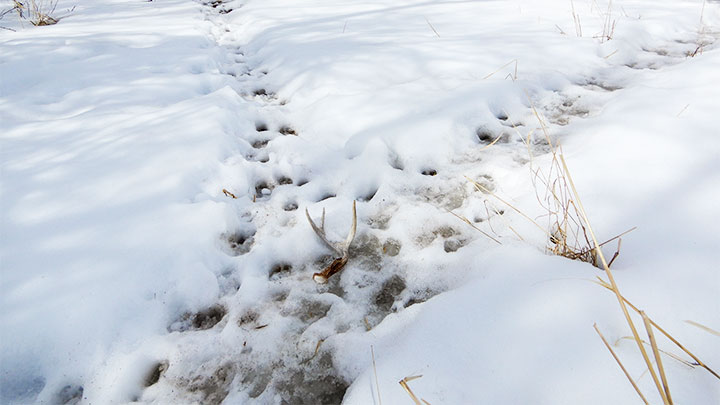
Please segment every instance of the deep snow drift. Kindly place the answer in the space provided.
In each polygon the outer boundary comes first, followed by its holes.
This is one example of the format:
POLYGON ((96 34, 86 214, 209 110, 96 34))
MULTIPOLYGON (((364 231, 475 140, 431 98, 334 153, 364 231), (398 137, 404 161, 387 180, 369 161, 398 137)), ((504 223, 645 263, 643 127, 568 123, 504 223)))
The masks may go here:
MULTIPOLYGON (((1 235, 0 312, 0 401, 6 403, 176 403, 401 404, 413 401, 397 381, 422 374, 408 383, 417 396, 432 404, 495 403, 637 403, 641 401, 592 327, 596 322, 650 403, 662 403, 613 294, 592 281, 605 273, 589 264, 546 254, 548 235, 514 209, 547 226, 532 170, 549 167, 550 147, 540 125, 546 122, 552 143, 560 144, 593 226, 602 242, 631 228, 612 267, 622 293, 717 372, 720 367, 720 281, 714 254, 720 244, 720 190, 717 112, 720 99, 720 5, 714 1, 417 1, 157 0, 76 2, 63 0, 56 10, 76 9, 54 26, 34 27, 7 13, 0 22, 0 72, 1 235), (357 202, 358 229, 346 268, 322 286, 311 277, 332 261, 331 253, 313 233, 304 210, 317 220, 325 209, 325 228, 331 240, 342 240, 351 226, 353 201, 357 202), (477 191, 470 179, 494 193, 477 191)), ((656 331, 674 403, 711 404, 720 400, 720 382, 656 331)), ((615 240, 604 247, 607 256, 616 252, 615 240)))

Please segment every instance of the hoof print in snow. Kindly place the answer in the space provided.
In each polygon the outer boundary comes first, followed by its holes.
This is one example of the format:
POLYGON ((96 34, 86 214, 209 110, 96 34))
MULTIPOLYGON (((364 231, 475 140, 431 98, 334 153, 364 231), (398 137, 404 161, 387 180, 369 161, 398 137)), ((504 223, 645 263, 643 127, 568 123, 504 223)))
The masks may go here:
POLYGON ((335 198, 337 194, 333 193, 326 193, 322 195, 321 196, 320 198, 316 200, 316 202, 320 202, 331 198, 335 198))
POLYGON ((286 304, 286 308, 281 311, 281 315, 295 317, 307 324, 312 323, 326 316, 331 307, 331 305, 324 302, 308 299, 302 299, 298 302, 295 302, 291 304, 286 304))
POLYGON ((421 174, 425 176, 435 176, 438 174, 436 170, 432 169, 425 169, 421 171, 421 174))
POLYGON ((287 203, 283 206, 283 210, 288 212, 297 210, 298 209, 298 205, 297 202, 292 201, 287 203))
POLYGON ((250 233, 236 232, 226 237, 227 245, 229 249, 229 253, 233 256, 239 256, 248 253, 251 249, 253 245, 254 241, 254 232, 250 233))
POLYGON ((397 275, 394 275, 385 281, 378 292, 375 296, 373 301, 378 310, 383 314, 389 313, 393 308, 393 304, 397 301, 401 293, 406 289, 406 284, 403 278, 397 275))
POLYGON ((503 133, 499 135, 485 127, 481 127, 476 130, 476 135, 478 140, 481 144, 504 143, 508 143, 511 135, 507 133, 503 133))
POLYGON ((222 306, 216 305, 194 314, 188 313, 183 314, 179 320, 170 325, 168 329, 171 332, 185 332, 191 330, 205 330, 210 329, 220 322, 226 314, 226 309, 222 306))
POLYGON ((255 190, 255 197, 256 199, 260 199, 269 197, 272 193, 273 188, 274 190, 274 185, 264 181, 259 181, 261 182, 256 183, 255 190))
POLYGON ((232 8, 228 8, 226 9, 221 9, 218 11, 220 15, 221 14, 227 14, 233 11, 233 9, 232 8))
POLYGON ((386 230, 388 229, 390 221, 392 217, 389 213, 380 213, 373 216, 367 218, 365 222, 371 229, 386 230))
POLYGON ((266 147, 270 141, 269 139, 263 139, 261 140, 257 140, 252 143, 252 147, 256 149, 261 149, 266 147))
POLYGON ((295 130, 291 127, 287 126, 282 126, 279 130, 278 132, 283 135, 290 135, 297 136, 297 134, 295 130))
POLYGON ((268 125, 263 122, 256 122, 255 127, 256 131, 259 132, 263 132, 268 131, 268 125))
POLYGON ((275 279, 289 275, 293 268, 292 264, 286 263, 278 263, 271 267, 269 276, 271 279, 275 279))
POLYGON ((195 393, 200 393, 203 399, 199 403, 206 404, 220 404, 227 396, 229 392, 229 387, 235 375, 235 371, 230 363, 220 367, 209 376, 197 376, 189 385, 189 391, 195 393))
POLYGON ((364 270, 377 271, 381 270, 381 257, 382 247, 378 237, 370 233, 363 233, 358 235, 354 240, 348 257, 361 268, 364 270))
POLYGON ((166 370, 168 369, 169 365, 167 361, 162 361, 164 362, 159 362, 154 365, 151 369, 147 375, 145 379, 145 387, 149 387, 159 382, 160 379, 166 370))
POLYGON ((334 369, 332 357, 329 353, 322 352, 310 361, 296 368, 289 370, 275 385, 282 399, 279 403, 286 404, 341 404, 349 385, 342 377, 336 375, 337 371, 334 369))
POLYGON ((404 170, 404 165, 402 161, 399 156, 395 153, 391 151, 388 157, 388 163, 393 169, 400 170, 400 171, 404 170))
POLYGON ((214 0, 207 2, 204 4, 213 8, 217 8, 218 7, 224 3, 224 0, 214 0))
POLYGON ((455 252, 464 246, 465 246, 466 242, 466 241, 458 239, 452 238, 453 239, 448 239, 444 241, 444 250, 446 253, 450 253, 455 252))
POLYGON ((373 188, 373 189, 363 195, 357 197, 356 200, 360 202, 366 202, 371 201, 376 194, 378 190, 378 188, 373 188))
POLYGON ((259 315, 256 311, 252 310, 249 310, 243 314, 239 319, 238 322, 238 326, 245 328, 249 325, 250 325, 254 324, 257 320, 259 316, 259 315))
POLYGON ((382 251, 386 256, 394 257, 398 255, 402 247, 401 243, 397 240, 391 238, 386 240, 382 247, 382 251))
POLYGON ((285 176, 281 176, 277 178, 277 183, 280 185, 289 185, 293 184, 293 180, 289 177, 285 176))
POLYGON ((216 305, 204 310, 197 313, 192 316, 192 322, 191 322, 193 329, 200 330, 206 330, 212 328, 222 320, 226 314, 226 309, 222 306, 216 305))
POLYGON ((66 405, 74 405, 79 404, 83 397, 84 387, 77 385, 65 385, 58 393, 55 402, 59 404, 66 405))

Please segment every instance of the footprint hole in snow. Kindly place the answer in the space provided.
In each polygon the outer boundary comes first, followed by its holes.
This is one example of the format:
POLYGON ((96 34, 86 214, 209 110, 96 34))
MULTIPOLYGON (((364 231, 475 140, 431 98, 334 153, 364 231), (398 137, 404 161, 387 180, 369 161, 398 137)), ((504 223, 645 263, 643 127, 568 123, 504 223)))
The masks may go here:
POLYGON ((398 255, 402 247, 401 242, 392 238, 388 238, 384 243, 382 247, 382 253, 388 256, 393 257, 398 255))
POLYGON ((329 352, 321 350, 317 355, 304 364, 291 368, 280 374, 276 374, 276 379, 274 386, 282 400, 279 402, 285 404, 341 404, 346 392, 350 385, 333 366, 332 356, 329 352))
POLYGON ((289 185, 293 184, 293 182, 292 178, 285 176, 278 176, 276 180, 279 185, 289 185))
POLYGON ((297 132, 291 127, 286 125, 282 126, 281 126, 278 132, 283 135, 292 135, 297 136, 297 132))
POLYGON ((478 141, 482 144, 489 144, 495 142, 504 143, 508 143, 510 139, 511 135, 505 132, 500 134, 498 134, 491 130, 485 127, 480 127, 476 130, 476 134, 478 141), (501 138, 496 141, 497 137, 501 138))
POLYGON ((162 361, 154 364, 146 375, 144 382, 145 387, 149 387, 159 382, 160 379, 164 373, 168 369, 169 363, 166 361, 162 361))
POLYGON ((204 404, 220 404, 227 396, 230 389, 230 385, 234 378, 236 373, 233 365, 229 363, 216 368, 210 375, 197 375, 189 384, 188 389, 190 392, 200 394, 203 399, 200 402, 204 404))
POLYGON ((256 96, 266 96, 268 95, 267 91, 263 88, 261 88, 253 90, 253 95, 256 96))
POLYGON ((371 189, 371 190, 356 197, 356 200, 360 202, 368 202, 372 200, 376 194, 379 188, 375 187, 371 189))
POLYGON ((266 147, 270 141, 269 139, 262 139, 254 141, 252 144, 251 144, 253 148, 257 149, 261 149, 266 147))
POLYGON ((209 329, 213 327, 221 321, 225 316, 227 312, 225 308, 221 305, 215 305, 203 310, 196 313, 192 316, 192 327, 197 330, 205 330, 209 329))
POLYGON ((65 385, 58 393, 56 397, 56 403, 60 404, 64 404, 71 405, 79 404, 82 399, 84 387, 79 385, 69 384, 71 385, 65 385))
POLYGON ((455 252, 466 245, 467 241, 459 239, 453 238, 449 239, 446 239, 443 246, 446 253, 451 253, 455 252))
POLYGON ((297 202, 293 201, 289 201, 291 202, 288 202, 283 206, 283 210, 288 212, 293 211, 298 209, 298 205, 297 202))
POLYGON ((257 132, 263 132, 268 131, 268 127, 266 123, 259 121, 255 123, 255 128, 257 132))
POLYGON ((259 314, 254 310, 247 310, 238 320, 238 326, 243 327, 254 324, 258 319, 259 318, 259 314))
POLYGON ((297 187, 301 187, 309 183, 309 180, 307 179, 299 179, 296 184, 297 187))
POLYGON ((281 311, 281 315, 286 316, 293 316, 305 323, 312 323, 326 316, 332 305, 321 301, 307 298, 304 298, 296 302, 286 302, 286 306, 281 311))
POLYGON ((289 275, 293 268, 292 264, 285 262, 280 262, 273 265, 270 270, 269 276, 271 279, 275 279, 289 275))
POLYGON ((239 256, 248 253, 251 249, 254 242, 253 235, 254 237, 254 232, 242 232, 238 231, 226 236, 225 238, 230 251, 233 256, 239 256))
POLYGON ((336 196, 336 194, 331 192, 327 192, 323 194, 322 194, 320 198, 316 200, 316 202, 320 202, 331 198, 335 198, 336 196))
POLYGON ((396 273, 384 282, 379 290, 375 295, 373 299, 374 306, 384 315, 385 315, 391 312, 393 305, 399 298, 401 294, 406 288, 406 283, 404 279, 398 275, 396 273))
POLYGON ((272 190, 274 189, 274 185, 266 181, 258 181, 255 186, 255 195, 256 199, 267 198, 272 195, 272 190))
POLYGON ((400 158, 400 157, 393 153, 391 153, 388 158, 388 163, 393 169, 400 170, 404 170, 404 166, 400 158))
POLYGON ((429 168, 427 169, 423 169, 421 172, 422 175, 427 176, 435 176, 439 173, 434 169, 429 169, 429 168))

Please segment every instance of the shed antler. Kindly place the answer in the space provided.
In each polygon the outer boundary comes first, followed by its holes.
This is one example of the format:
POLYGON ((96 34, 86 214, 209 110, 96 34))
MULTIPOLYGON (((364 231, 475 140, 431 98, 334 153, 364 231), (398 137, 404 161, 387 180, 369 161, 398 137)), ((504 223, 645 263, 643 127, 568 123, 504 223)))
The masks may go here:
POLYGON ((349 257, 349 247, 355 237, 357 225, 356 202, 353 200, 353 218, 351 228, 346 240, 340 243, 334 243, 329 241, 326 236, 324 227, 325 219, 325 210, 323 210, 320 228, 315 224, 306 207, 306 216, 313 230, 324 243, 328 247, 333 251, 336 256, 334 261, 326 268, 321 272, 313 274, 313 280, 321 285, 327 283, 329 277, 338 272, 346 265, 349 257))

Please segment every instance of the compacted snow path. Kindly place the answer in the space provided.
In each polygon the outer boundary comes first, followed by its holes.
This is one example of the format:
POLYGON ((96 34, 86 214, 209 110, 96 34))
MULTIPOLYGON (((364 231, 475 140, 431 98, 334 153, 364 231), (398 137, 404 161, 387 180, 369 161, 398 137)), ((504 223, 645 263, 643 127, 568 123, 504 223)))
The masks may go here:
MULTIPOLYGON (((433 404, 494 403, 636 403, 638 397, 591 326, 597 322, 651 403, 659 400, 613 296, 592 281, 604 274, 590 264, 547 255, 548 235, 514 210, 521 210, 544 226, 548 222, 534 170, 547 168, 552 143, 561 145, 596 231, 604 241, 634 226, 613 266, 623 293, 717 371, 720 367, 717 337, 685 320, 720 329, 720 277, 712 270, 720 235, 706 225, 720 222, 717 128, 720 5, 710 1, 575 1, 573 5, 552 1, 284 0, 136 1, 99 0, 83 5, 55 26, 33 28, 16 24, 0 38, 0 118, 2 122, 2 374, 0 403, 392 404, 413 403, 398 381, 408 376, 415 394, 433 404), (332 253, 313 232, 304 212, 323 222, 332 242, 345 239, 356 202, 358 225, 347 265, 324 285, 314 283, 311 276, 333 262, 332 253)), ((710 404, 720 397, 719 382, 670 343, 661 340, 666 369, 676 403, 710 404)))

